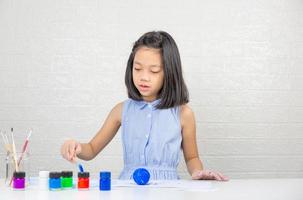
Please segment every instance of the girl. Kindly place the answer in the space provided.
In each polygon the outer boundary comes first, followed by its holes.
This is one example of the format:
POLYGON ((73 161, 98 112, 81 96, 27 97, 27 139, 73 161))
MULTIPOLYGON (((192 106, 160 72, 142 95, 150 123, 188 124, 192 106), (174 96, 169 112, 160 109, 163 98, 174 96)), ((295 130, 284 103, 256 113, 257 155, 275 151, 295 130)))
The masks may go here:
POLYGON ((196 131, 194 114, 188 105, 188 91, 183 79, 179 52, 176 44, 174 40, 168 33, 161 31, 149 32, 140 37, 135 43, 128 60, 125 76, 125 82, 127 89, 129 99, 116 105, 109 114, 102 127, 92 140, 88 143, 80 143, 75 140, 66 140, 62 146, 61 151, 62 156, 69 161, 75 162, 76 157, 85 160, 91 160, 111 141, 120 127, 122 127, 122 137, 124 156, 124 168, 120 175, 119 179, 130 179, 135 169, 143 167, 149 170, 152 179, 178 179, 177 168, 179 161, 180 148, 182 148, 188 171, 193 179, 211 179, 223 181, 228 180, 223 174, 208 170, 204 170, 201 160, 199 159, 196 141, 196 131))

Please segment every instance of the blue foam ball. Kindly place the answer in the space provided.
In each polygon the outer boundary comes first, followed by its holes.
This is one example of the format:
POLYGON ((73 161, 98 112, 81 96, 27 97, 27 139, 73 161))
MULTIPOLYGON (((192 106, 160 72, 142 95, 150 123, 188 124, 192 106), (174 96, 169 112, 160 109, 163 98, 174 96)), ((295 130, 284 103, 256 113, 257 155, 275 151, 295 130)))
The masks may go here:
POLYGON ((146 185, 149 181, 150 177, 150 173, 144 168, 139 168, 135 170, 133 174, 133 178, 135 182, 139 185, 146 185))

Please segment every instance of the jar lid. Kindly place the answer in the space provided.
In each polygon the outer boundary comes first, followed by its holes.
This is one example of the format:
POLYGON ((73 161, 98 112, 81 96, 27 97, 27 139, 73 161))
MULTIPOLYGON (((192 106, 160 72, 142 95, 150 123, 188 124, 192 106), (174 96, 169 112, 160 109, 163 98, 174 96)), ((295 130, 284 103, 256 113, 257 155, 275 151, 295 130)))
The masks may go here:
POLYGON ((111 172, 107 171, 101 171, 100 174, 100 178, 103 179, 110 179, 111 177, 111 172))
POLYGON ((61 176, 61 172, 50 172, 49 174, 49 178, 60 178, 61 176))
POLYGON ((72 177, 73 176, 73 172, 71 171, 62 171, 61 174, 62 177, 72 177))
POLYGON ((78 172, 78 178, 88 178, 89 176, 89 172, 78 172))
POLYGON ((139 185, 146 185, 148 182, 150 178, 150 173, 144 168, 139 168, 135 170, 133 174, 133 178, 135 182, 139 185))
POLYGON ((39 171, 39 177, 42 178, 48 178, 49 176, 49 171, 39 171))
POLYGON ((25 172, 21 171, 17 172, 16 171, 13 173, 13 177, 18 178, 25 178, 25 172))

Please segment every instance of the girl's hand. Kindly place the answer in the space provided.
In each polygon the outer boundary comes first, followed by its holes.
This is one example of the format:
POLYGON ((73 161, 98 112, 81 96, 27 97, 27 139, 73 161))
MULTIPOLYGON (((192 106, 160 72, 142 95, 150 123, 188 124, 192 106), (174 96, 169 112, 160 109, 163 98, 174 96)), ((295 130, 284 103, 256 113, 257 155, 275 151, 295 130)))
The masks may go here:
POLYGON ((224 181, 228 181, 228 178, 222 174, 221 173, 208 170, 198 170, 194 172, 193 171, 192 178, 194 180, 213 180, 224 181))
POLYGON ((81 153, 81 144, 75 140, 66 140, 62 146, 61 149, 61 155, 67 160, 71 162, 76 162, 77 155, 81 153))

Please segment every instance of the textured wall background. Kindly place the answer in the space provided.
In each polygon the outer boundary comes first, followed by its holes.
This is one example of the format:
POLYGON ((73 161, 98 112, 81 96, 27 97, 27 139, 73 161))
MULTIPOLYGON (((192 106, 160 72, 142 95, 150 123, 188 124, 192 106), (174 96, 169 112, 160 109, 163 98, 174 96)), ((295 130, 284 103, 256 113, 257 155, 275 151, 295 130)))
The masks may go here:
MULTIPOLYGON (((30 145, 30 167, 31 175, 37 175, 38 171, 43 169, 50 170, 76 169, 76 167, 63 160, 58 151, 65 138, 74 138, 84 142, 92 138, 102 124, 108 113, 115 104, 127 98, 123 79, 127 60, 133 42, 142 34, 151 30, 164 30, 172 34, 179 46, 185 77, 191 96, 191 106, 195 112, 197 123, 197 135, 200 154, 206 167, 223 172, 232 178, 242 178, 303 177, 303 2, 299 0, 266 0, 254 1, 240 0, 228 1, 222 0, 196 1, 192 0, 182 1, 168 0, 138 1, 58 0, 0 0, 0 128, 8 131, 11 127, 15 127, 16 142, 20 150, 28 128, 33 127, 34 131, 30 145)), ((111 170, 116 178, 122 167, 123 163, 120 132, 108 146, 96 159, 84 164, 86 168, 94 174, 104 169, 111 170)), ((184 163, 180 163, 179 171, 182 177, 189 178, 184 163)), ((0 146, 0 164, 4 166, 4 148, 0 146)), ((0 167, 0 174, 3 175, 3 167, 0 167)))

